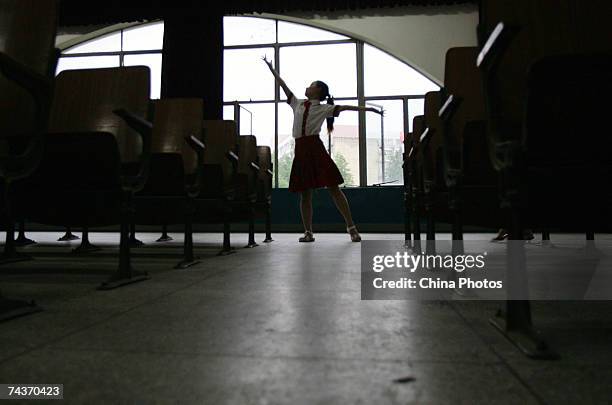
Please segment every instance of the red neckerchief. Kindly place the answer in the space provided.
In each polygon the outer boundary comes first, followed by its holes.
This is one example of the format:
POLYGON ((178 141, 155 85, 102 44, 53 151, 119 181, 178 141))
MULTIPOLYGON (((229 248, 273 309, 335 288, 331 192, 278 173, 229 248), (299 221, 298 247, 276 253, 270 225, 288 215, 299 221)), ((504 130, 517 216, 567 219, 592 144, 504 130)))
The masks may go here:
POLYGON ((305 134, 306 129, 306 125, 309 112, 309 110, 311 103, 308 99, 304 103, 304 107, 305 109, 303 115, 302 132, 301 136, 306 136, 306 132, 305 134))

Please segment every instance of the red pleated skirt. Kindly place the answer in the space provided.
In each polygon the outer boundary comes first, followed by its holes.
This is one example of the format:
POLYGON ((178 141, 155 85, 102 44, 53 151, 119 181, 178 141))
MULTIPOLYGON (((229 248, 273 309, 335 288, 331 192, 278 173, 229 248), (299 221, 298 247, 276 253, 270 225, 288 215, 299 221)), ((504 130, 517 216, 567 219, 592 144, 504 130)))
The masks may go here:
POLYGON ((304 136, 296 139, 295 144, 295 156, 292 165, 289 184, 289 191, 294 192, 303 192, 305 190, 338 185, 345 182, 338 168, 327 152, 323 143, 318 135, 312 136, 304 136))

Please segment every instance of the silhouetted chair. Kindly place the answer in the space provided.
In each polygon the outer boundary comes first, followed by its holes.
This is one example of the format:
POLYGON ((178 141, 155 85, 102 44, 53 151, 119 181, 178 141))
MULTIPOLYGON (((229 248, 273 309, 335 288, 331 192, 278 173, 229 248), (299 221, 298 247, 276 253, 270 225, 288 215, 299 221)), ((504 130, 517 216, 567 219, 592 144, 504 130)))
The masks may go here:
MULTIPOLYGON (((15 249, 14 228, 15 218, 11 199, 13 183, 30 175, 39 163, 43 149, 43 134, 47 128, 53 85, 53 77, 59 53, 54 48, 57 23, 58 6, 56 0, 0 0, 0 106, 0 216, 6 227, 6 238, 2 259, 3 263, 26 259, 23 255, 19 255, 15 249)), ((6 299, 0 293, 0 321, 38 311, 41 309, 32 302, 6 299)))
POLYGON ((422 115, 413 117, 413 122, 412 143, 408 153, 407 159, 410 181, 411 198, 410 199, 412 222, 413 237, 415 248, 420 248, 421 230, 421 219, 423 215, 423 175, 421 161, 417 158, 419 153, 419 141, 425 129, 425 117, 422 115))
POLYGON ((238 156, 239 158, 237 170, 238 177, 240 184, 239 189, 243 191, 237 194, 235 199, 232 203, 232 221, 248 221, 248 242, 245 247, 250 248, 258 246, 255 240, 254 233, 254 226, 257 197, 257 190, 258 176, 260 169, 257 163, 258 161, 256 137, 251 135, 238 136, 238 156))
POLYGON ((271 220, 272 198, 273 163, 272 162, 271 150, 269 146, 257 146, 257 163, 259 167, 259 170, 257 174, 257 191, 256 214, 259 218, 263 217, 265 222, 265 230, 266 236, 263 243, 268 243, 273 241, 271 233, 271 220))
POLYGON ((54 47, 57 19, 58 2, 48 0, 37 2, 30 0, 23 1, 3 0, 0 5, 0 92, 3 108, 0 108, 0 138, 0 175, 2 179, 2 214, 7 233, 3 256, 3 261, 11 261, 25 259, 15 251, 14 226, 14 216, 8 200, 11 183, 30 174, 39 162, 42 151, 42 134, 46 131, 52 92, 52 81, 59 53, 54 47), (23 28, 37 26, 36 30, 23 28))
MULTIPOLYGON (((540 221, 550 226, 554 224, 565 226, 569 216, 566 212, 558 216, 555 209, 542 213, 540 207, 549 201, 536 200, 541 197, 540 190, 547 190, 554 195, 561 185, 556 181, 541 183, 542 189, 538 190, 534 179, 526 178, 533 173, 545 172, 556 166, 560 172, 568 173, 567 162, 556 160, 557 148, 560 156, 567 155, 566 145, 554 143, 547 145, 549 152, 544 160, 536 137, 548 135, 533 132, 542 129, 540 118, 535 118, 541 113, 550 118, 550 111, 561 112, 564 107, 550 105, 552 101, 564 99, 557 93, 568 85, 570 94, 577 91, 567 67, 578 67, 577 83, 598 86, 607 79, 588 81, 592 74, 602 73, 600 67, 607 63, 599 57, 585 57, 586 53, 604 52, 609 54, 612 29, 609 23, 609 16, 612 11, 612 3, 603 1, 589 2, 570 0, 555 2, 520 0, 509 2, 482 0, 480 4, 480 17, 478 35, 481 48, 477 63, 482 71, 487 110, 488 128, 494 166, 501 174, 501 197, 503 205, 510 211, 508 224, 510 239, 522 240, 524 223, 531 220, 540 221), (559 78, 550 67, 551 58, 566 54, 556 62, 561 62, 561 68, 568 76, 558 83, 560 89, 555 88, 549 101, 543 99, 541 89, 551 87, 546 75, 559 78), (535 61, 540 61, 531 74, 532 81, 528 83, 528 72, 535 61), (534 211, 544 214, 536 218, 534 211)), ((533 328, 529 300, 516 301, 508 300, 504 311, 500 311, 492 321, 500 331, 530 357, 553 357, 545 342, 533 328)), ((512 285, 525 286, 526 266, 524 260, 514 262, 508 273, 512 285)), ((604 170, 603 174, 592 174, 598 181, 606 178, 605 162, 597 151, 599 141, 595 140, 587 155, 604 170)), ((575 129, 578 122, 590 121, 589 114, 555 118, 571 122, 570 127, 562 129, 561 133, 564 138, 575 129)), ((581 212, 588 240, 595 239, 593 226, 588 209, 581 212)), ((588 163, 576 161, 580 153, 576 153, 569 161, 576 165, 574 173, 582 173, 588 163)), ((594 197, 599 200, 608 198, 608 186, 599 186, 600 194, 594 197)), ((570 105, 583 102, 589 105, 596 97, 589 99, 571 100, 570 105)), ((577 182, 594 187, 592 176, 577 182)), ((594 202, 594 211, 601 214, 599 202, 594 202)), ((594 96, 590 90, 583 89, 585 96, 594 96)), ((571 189, 567 186, 563 189, 570 195, 571 189)), ((585 123, 586 134, 591 123, 585 123)), ((586 145, 576 145, 579 151, 586 145)), ((593 197, 592 190, 585 195, 593 197)), ((576 208, 585 207, 581 203, 576 208)))
POLYGON ((427 224, 427 252, 433 253, 435 237, 435 220, 448 222, 448 195, 443 177, 444 169, 442 158, 443 134, 443 125, 439 115, 442 102, 442 95, 440 91, 429 92, 425 95, 424 106, 425 129, 418 140, 419 146, 416 158, 420 161, 419 165, 422 169, 423 183, 423 206, 427 224))
POLYGON ((198 149, 201 145, 203 113, 203 101, 199 99, 163 99, 154 102, 153 108, 154 112, 149 176, 142 190, 136 194, 135 201, 136 210, 135 223, 149 225, 184 224, 184 258, 175 268, 185 268, 198 263, 193 252, 192 224, 195 213, 195 198, 198 192, 198 149), (197 143, 193 147, 188 144, 197 143))
POLYGON ((236 152, 237 144, 237 131, 235 122, 227 120, 203 120, 203 142, 206 148, 203 154, 199 192, 196 198, 196 217, 195 222, 202 223, 223 224, 223 247, 220 254, 226 254, 233 253, 230 240, 231 204, 241 192, 237 179, 238 156, 236 152))
POLYGON ((412 235, 412 229, 411 225, 412 215, 412 186, 411 171, 412 157, 414 153, 412 145, 413 133, 409 133, 404 136, 403 147, 404 145, 404 150, 402 157, 403 189, 404 193, 404 239, 407 246, 411 245, 412 235))
POLYGON ((131 67, 64 71, 57 78, 48 133, 45 137, 45 151, 40 165, 30 178, 20 183, 16 196, 21 214, 35 222, 54 225, 85 227, 120 224, 121 230, 119 265, 115 274, 98 288, 107 289, 147 279, 147 274, 132 270, 128 233, 134 210, 133 196, 145 183, 149 168, 151 126, 142 118, 146 115, 149 94, 150 72, 146 66, 131 67))
POLYGON ((483 96, 481 75, 476 66, 478 51, 477 47, 459 47, 449 49, 446 54, 445 75, 445 88, 446 98, 439 112, 443 125, 445 176, 449 194, 453 231, 453 240, 463 240, 463 224, 477 225, 496 228, 505 222, 502 216, 498 193, 499 182, 497 173, 493 168, 490 157, 485 117, 485 104, 483 96))
POLYGON ((612 156, 609 151, 608 139, 600 133, 607 130, 601 119, 609 114, 611 105, 609 99, 612 89, 612 54, 584 54, 580 55, 561 55, 542 58, 534 63, 529 72, 524 133, 526 182, 527 210, 523 215, 530 223, 549 228, 560 227, 568 231, 610 232, 612 228, 612 156))

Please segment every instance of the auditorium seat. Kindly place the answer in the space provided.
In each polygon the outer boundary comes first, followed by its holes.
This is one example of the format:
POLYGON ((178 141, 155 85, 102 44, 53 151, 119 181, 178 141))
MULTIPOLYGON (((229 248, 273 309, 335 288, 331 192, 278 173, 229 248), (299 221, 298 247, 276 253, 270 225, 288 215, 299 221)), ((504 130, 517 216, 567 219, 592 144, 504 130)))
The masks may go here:
MULTIPOLYGON (((0 0, 0 82, 0 136, 0 219, 6 228, 6 238, 1 263, 4 264, 29 258, 17 252, 14 236, 15 215, 11 199, 14 182, 29 176, 39 163, 43 149, 43 134, 47 129, 53 84, 53 77, 59 53, 54 47, 57 26, 58 4, 56 0, 0 0), (28 27, 38 27, 34 31, 28 27)), ((33 302, 5 298, 0 291, 0 321, 40 311, 40 307, 33 302)))
MULTIPOLYGON (((604 114, 600 98, 609 82, 605 69, 608 56, 587 54, 610 53, 610 33, 609 16, 612 11, 611 2, 585 2, 577 0, 564 0, 559 2, 501 1, 483 0, 480 5, 479 40, 481 48, 477 63, 482 72, 487 107, 488 133, 493 150, 492 157, 495 168, 501 172, 502 185, 500 191, 502 203, 509 211, 509 239, 522 239, 524 226, 534 221, 546 226, 572 229, 572 223, 583 228, 589 240, 594 239, 594 222, 608 219, 610 206, 602 202, 609 200, 609 167, 600 152, 601 142, 595 134, 588 142, 562 142, 576 133, 600 132, 601 122, 592 121, 593 116, 604 114), (570 215, 564 204, 573 202, 570 215), (557 120, 565 123, 567 127, 559 128, 557 120), (576 115, 566 108, 576 106, 576 115), (554 105, 559 102, 568 102, 567 106, 554 105), (573 215, 582 218, 577 225, 573 215), (572 100, 566 99, 565 90, 572 100), (561 138, 556 139, 557 129, 561 138), (597 94, 599 85, 603 91, 597 94)), ((554 355, 543 340, 533 328, 529 301, 506 301, 505 311, 491 321, 528 356, 549 358, 554 355)), ((515 260, 508 269, 509 281, 522 283, 527 273, 525 260, 515 260)))
POLYGON ((405 135, 403 142, 402 164, 403 182, 404 213, 404 241, 407 246, 411 246, 412 234, 412 228, 411 224, 412 214, 411 212, 412 208, 412 199, 411 195, 412 191, 411 178, 410 176, 411 172, 410 168, 411 162, 411 153, 413 133, 409 133, 405 135))
POLYGON ((458 47, 447 50, 445 68, 445 88, 446 98, 439 114, 443 122, 445 167, 445 177, 449 192, 450 204, 453 220, 453 240, 463 240, 463 224, 490 227, 499 227, 503 221, 498 195, 498 178, 491 162, 486 128, 485 101, 483 95, 481 77, 476 65, 478 51, 477 47, 458 47))
POLYGON ((8 201, 11 185, 14 181, 29 175, 37 165, 43 150, 42 135, 47 127, 49 111, 52 94, 52 81, 59 54, 54 45, 57 22, 58 1, 48 0, 37 2, 30 0, 23 1, 3 0, 0 4, 2 11, 0 16, 0 96, 3 105, 9 108, 0 108, 0 175, 3 181, 0 190, 2 205, 2 219, 5 224, 7 234, 2 261, 12 261, 26 258, 15 251, 14 225, 14 216, 8 201), (37 30, 22 29, 30 26, 38 26, 37 30))
POLYGON ((612 54, 582 54, 578 55, 560 55, 541 58, 532 65, 529 72, 524 131, 526 196, 528 200, 527 209, 524 215, 528 223, 552 229, 576 232, 610 232, 612 228, 612 159, 609 150, 607 137, 602 134, 602 121, 610 112, 609 94, 612 90, 612 54))
POLYGON ((266 236, 263 242, 268 243, 273 241, 271 233, 271 220, 273 177, 274 176, 271 150, 269 146, 257 146, 257 162, 259 169, 257 176, 257 189, 256 212, 256 216, 259 218, 263 218, 265 222, 265 230, 266 236))
POLYGON ((149 278, 146 274, 133 270, 131 264, 128 229, 133 217, 133 194, 144 186, 149 167, 151 127, 142 120, 146 115, 148 105, 150 74, 148 67, 129 67, 64 71, 57 77, 48 132, 44 136, 45 148, 40 165, 30 178, 20 182, 15 194, 20 216, 39 223, 62 226, 80 226, 86 228, 92 226, 121 224, 121 234, 118 270, 99 289, 109 289, 149 278))
POLYGON ((425 118, 422 114, 413 118, 412 142, 409 151, 408 149, 407 163, 410 181, 410 189, 411 193, 410 197, 413 237, 415 245, 420 247, 421 230, 421 226, 420 222, 423 208, 422 204, 423 188, 423 179, 422 168, 420 162, 417 158, 419 151, 419 141, 422 134, 425 130, 425 118))
POLYGON ((236 122, 227 120, 203 120, 203 142, 206 148, 203 158, 199 192, 196 198, 196 223, 223 224, 223 247, 219 254, 228 254, 233 252, 230 239, 231 203, 241 192, 238 180, 238 157, 236 153, 237 135, 236 122))
POLYGON ((240 187, 245 192, 236 195, 236 199, 232 202, 232 221, 236 222, 243 221, 248 221, 248 241, 245 247, 250 248, 258 246, 255 240, 254 231, 254 226, 257 197, 257 190, 258 176, 260 169, 257 163, 257 146, 256 137, 251 135, 243 135, 238 137, 238 154, 239 158, 237 172, 240 179, 244 182, 246 186, 240 187))
MULTIPOLYGON (((525 156, 529 145, 542 140, 532 130, 530 140, 524 131, 525 113, 527 109, 528 75, 533 65, 541 59, 565 55, 586 56, 582 64, 588 64, 594 61, 596 52, 610 52, 610 31, 607 17, 612 11, 612 5, 608 2, 583 2, 575 0, 564 0, 558 3, 522 1, 512 2, 483 1, 481 7, 479 32, 483 49, 479 56, 478 62, 484 76, 485 89, 487 100, 491 143, 494 149, 492 156, 496 168, 506 172, 505 177, 524 177, 524 172, 519 163, 525 161, 516 157, 525 156)), ((523 228, 531 205, 541 205, 538 201, 528 198, 526 190, 516 187, 522 182, 510 181, 505 182, 501 195, 507 205, 515 207, 522 218, 519 223, 523 228)), ((572 86, 571 74, 557 75, 552 68, 549 72, 559 80, 558 87, 572 86)), ((547 158, 541 155, 536 159, 556 160, 563 165, 566 157, 562 154, 548 154, 547 158)), ((580 155, 577 148, 586 148, 596 152, 596 145, 575 144, 576 156, 580 155)), ((541 63, 538 68, 538 77, 543 77, 542 68, 551 64, 541 63)), ((584 229, 590 240, 593 236, 592 231, 584 229)), ((550 226, 562 226, 568 223, 564 221, 550 226)), ((516 229, 517 235, 522 235, 522 230, 516 229)), ((589 68, 581 68, 584 73, 589 68)), ((598 81, 596 86, 606 81, 598 81)), ((582 65, 574 60, 575 65, 582 65)), ((563 148, 564 143, 557 146, 563 148)))
POLYGON ((421 162, 418 166, 422 167, 423 179, 423 204, 427 227, 428 252, 432 253, 435 239, 435 221, 448 222, 448 195, 443 177, 444 170, 443 155, 443 131, 442 122, 439 115, 439 111, 442 105, 442 91, 426 92, 424 104, 425 129, 419 139, 419 145, 417 158, 421 162))
POLYGON ((184 224, 184 256, 182 261, 175 268, 186 268, 198 263, 193 252, 192 224, 195 213, 195 204, 194 199, 198 192, 198 159, 197 144, 192 148, 189 144, 193 142, 200 143, 202 138, 203 104, 202 99, 188 99, 177 98, 157 100, 153 104, 153 125, 151 145, 151 157, 148 178, 142 190, 136 194, 135 201, 136 212, 134 224, 153 225, 184 224))

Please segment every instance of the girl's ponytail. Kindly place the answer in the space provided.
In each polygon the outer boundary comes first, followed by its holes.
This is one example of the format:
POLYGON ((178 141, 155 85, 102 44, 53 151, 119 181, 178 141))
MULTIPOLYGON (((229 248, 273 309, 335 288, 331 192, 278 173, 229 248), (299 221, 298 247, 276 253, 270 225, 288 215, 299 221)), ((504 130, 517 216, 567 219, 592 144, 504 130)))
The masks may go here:
MULTIPOLYGON (((334 101, 332 96, 330 95, 329 88, 327 84, 321 81, 315 81, 316 85, 321 89, 320 96, 320 101, 327 99, 327 104, 334 105, 334 101)), ((333 116, 326 119, 327 123, 327 130, 330 135, 333 130, 334 117, 333 116)))
MULTIPOLYGON (((331 134, 333 131, 334 127, 333 126, 334 122, 334 118, 333 116, 326 119, 327 125, 328 134, 331 134)), ((327 104, 332 105, 334 105, 334 100, 332 96, 328 94, 327 99, 327 104)))

